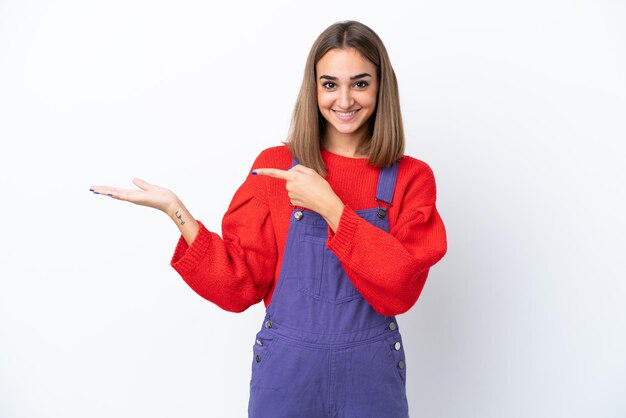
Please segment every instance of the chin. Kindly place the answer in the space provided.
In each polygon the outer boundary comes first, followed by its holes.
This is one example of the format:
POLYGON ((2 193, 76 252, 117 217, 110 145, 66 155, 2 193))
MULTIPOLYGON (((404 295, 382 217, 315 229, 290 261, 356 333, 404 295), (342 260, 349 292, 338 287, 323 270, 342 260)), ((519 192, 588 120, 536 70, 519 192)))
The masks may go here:
POLYGON ((336 124, 338 125, 334 125, 335 129, 340 132, 343 133, 353 133, 359 130, 362 126, 361 124, 354 124, 346 125, 336 124))

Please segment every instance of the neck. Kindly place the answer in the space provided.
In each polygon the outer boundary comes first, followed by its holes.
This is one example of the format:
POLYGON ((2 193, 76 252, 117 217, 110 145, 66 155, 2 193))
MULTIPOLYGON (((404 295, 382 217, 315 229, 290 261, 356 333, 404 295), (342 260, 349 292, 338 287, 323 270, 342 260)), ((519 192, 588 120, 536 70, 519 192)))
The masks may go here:
POLYGON ((365 142, 365 135, 356 133, 344 134, 340 132, 327 130, 322 141, 322 147, 332 153, 351 158, 362 158, 367 156, 360 153, 359 150, 360 146, 365 142))

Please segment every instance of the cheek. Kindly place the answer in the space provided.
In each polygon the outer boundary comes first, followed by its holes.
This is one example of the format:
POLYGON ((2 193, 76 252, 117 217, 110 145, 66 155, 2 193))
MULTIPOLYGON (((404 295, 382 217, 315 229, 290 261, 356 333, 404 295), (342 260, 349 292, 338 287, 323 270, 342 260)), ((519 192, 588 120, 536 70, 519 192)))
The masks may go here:
POLYGON ((333 101, 329 94, 325 93, 322 93, 318 92, 317 96, 318 106, 321 112, 322 111, 327 110, 332 104, 333 101))
POLYGON ((373 94, 368 92, 368 93, 363 95, 361 98, 361 103, 363 106, 374 107, 376 106, 377 98, 377 94, 373 94))

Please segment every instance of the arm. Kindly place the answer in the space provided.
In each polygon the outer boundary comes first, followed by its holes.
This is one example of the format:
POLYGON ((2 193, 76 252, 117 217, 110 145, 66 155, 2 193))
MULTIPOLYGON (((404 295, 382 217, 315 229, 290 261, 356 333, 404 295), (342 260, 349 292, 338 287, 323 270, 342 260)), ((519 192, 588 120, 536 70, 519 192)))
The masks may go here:
POLYGON ((171 265, 197 294, 228 311, 241 312, 264 298, 273 282, 278 253, 276 247, 273 227, 267 206, 255 198, 246 195, 245 184, 235 195, 222 223, 222 237, 208 230, 199 222, 199 232, 190 246, 182 236, 172 258, 171 265))
POLYGON ((419 178, 405 192, 390 232, 385 231, 371 224, 359 216, 350 207, 345 206, 341 214, 338 227, 334 232, 329 226, 329 237, 326 245, 337 255, 348 276, 359 291, 378 313, 390 316, 405 312, 415 304, 424 286, 430 268, 444 256, 447 250, 446 231, 435 205, 435 184, 432 172, 427 166, 417 174, 419 178))
POLYGON ((206 299, 229 311, 240 312, 263 299, 273 282, 277 256, 275 237, 267 204, 262 200, 264 185, 259 178, 249 176, 233 198, 222 224, 223 238, 216 234, 207 230, 200 222, 196 221, 176 195, 169 190, 138 179, 132 181, 140 189, 124 189, 105 186, 92 186, 91 192, 116 199, 154 208, 166 213, 175 223, 181 233, 171 264, 194 291, 206 299))
POLYGON ((336 233, 330 235, 326 245, 336 254, 354 285, 378 313, 390 316, 406 312, 415 304, 424 286, 430 268, 445 255, 447 246, 444 226, 439 215, 434 206, 427 206, 415 209, 412 214, 405 217, 388 233, 361 218, 350 208, 346 206, 342 214, 339 226, 336 233))
MULTIPOLYGON (((267 294, 273 283, 278 254, 274 229, 266 199, 265 182, 259 177, 249 175, 235 194, 222 221, 222 236, 207 230, 201 222, 197 222, 199 228, 197 234, 190 244, 184 233, 179 241, 171 261, 171 265, 197 294, 228 311, 240 312, 261 301, 267 294)), ((182 216, 183 222, 186 216, 183 211, 182 216)), ((175 214, 175 219, 180 223, 175 214)))

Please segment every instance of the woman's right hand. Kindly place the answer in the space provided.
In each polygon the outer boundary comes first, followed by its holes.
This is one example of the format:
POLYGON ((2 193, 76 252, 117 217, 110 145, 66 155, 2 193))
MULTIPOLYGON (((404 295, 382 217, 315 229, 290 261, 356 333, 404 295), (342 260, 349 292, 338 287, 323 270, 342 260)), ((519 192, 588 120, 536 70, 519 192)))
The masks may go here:
POLYGON ((92 186, 90 189, 93 193, 108 196, 114 199, 130 202, 139 205, 155 208, 167 214, 176 224, 187 243, 191 245, 197 234, 199 229, 199 225, 176 195, 170 190, 159 186, 148 183, 140 179, 136 178, 132 181, 139 189, 127 189, 104 186, 92 186))
POLYGON ((132 182, 140 189, 127 189, 104 186, 93 186, 89 189, 94 193, 108 196, 118 200, 128 201, 135 204, 154 208, 162 211, 168 214, 178 201, 178 197, 170 190, 156 185, 151 184, 139 178, 134 178, 132 182))

